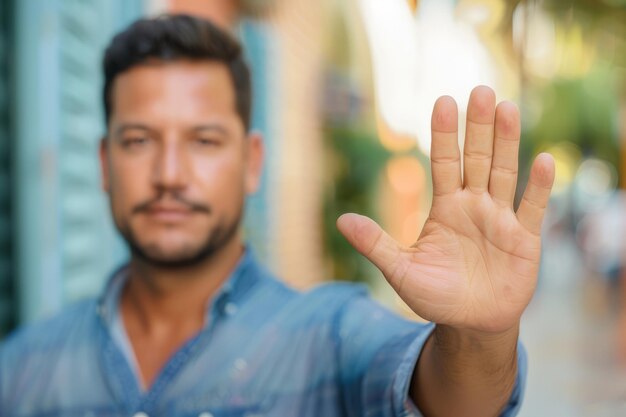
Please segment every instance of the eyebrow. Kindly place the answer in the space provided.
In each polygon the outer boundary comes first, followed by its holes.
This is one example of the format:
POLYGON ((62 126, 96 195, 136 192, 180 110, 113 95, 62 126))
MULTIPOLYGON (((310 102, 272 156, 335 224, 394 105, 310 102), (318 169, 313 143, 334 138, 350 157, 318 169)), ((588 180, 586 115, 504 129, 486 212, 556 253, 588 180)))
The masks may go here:
POLYGON ((130 123, 126 124, 123 124, 114 130, 115 136, 121 136, 125 131, 130 130, 141 130, 154 133, 156 131, 155 130, 146 125, 139 123, 130 123))
POLYGON ((207 124, 205 125, 200 125, 193 128, 192 131, 196 133, 209 132, 214 132, 219 133, 227 137, 229 133, 227 129, 220 125, 214 124, 207 124))
MULTIPOLYGON (((122 125, 115 129, 115 136, 121 136, 126 130, 139 130, 146 131, 152 133, 156 133, 156 131, 148 126, 144 124, 138 123, 128 123, 122 125)), ((228 136, 228 130, 222 126, 215 124, 207 124, 203 125, 198 125, 191 129, 195 133, 209 132, 213 132, 228 136)))

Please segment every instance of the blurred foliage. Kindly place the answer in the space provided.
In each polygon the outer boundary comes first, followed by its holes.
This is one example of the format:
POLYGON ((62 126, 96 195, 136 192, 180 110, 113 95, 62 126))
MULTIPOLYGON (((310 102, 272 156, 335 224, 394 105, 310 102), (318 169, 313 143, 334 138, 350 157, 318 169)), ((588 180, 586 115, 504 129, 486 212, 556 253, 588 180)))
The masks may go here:
POLYGON ((571 0, 567 1, 555 0, 544 0, 542 4, 546 11, 552 14, 555 20, 563 25, 574 24, 581 26, 589 47, 594 48, 600 58, 609 59, 613 65, 626 68, 626 0, 571 0))
POLYGON ((323 217, 326 254, 332 263, 330 271, 335 279, 358 281, 367 281, 372 273, 372 265, 352 247, 336 228, 336 219, 343 213, 353 212, 377 219, 375 193, 381 174, 390 155, 370 132, 351 127, 331 127, 326 132, 328 169, 326 173, 327 185, 325 189, 323 217))
POLYGON ((619 145, 617 141, 617 118, 618 96, 609 92, 615 92, 617 82, 614 78, 614 74, 608 67, 595 67, 588 75, 581 79, 555 79, 547 85, 534 89, 533 97, 528 97, 529 104, 541 109, 541 114, 535 125, 524 132, 533 138, 535 151, 544 150, 552 144, 567 141, 576 144, 584 155, 593 155, 609 162, 615 166, 619 166, 619 145))
MULTIPOLYGON (((567 143, 575 145, 580 151, 582 157, 595 157, 605 160, 618 169, 624 169, 620 159, 619 128, 619 109, 626 101, 626 0, 520 0, 507 3, 507 11, 504 24, 510 28, 513 23, 513 13, 519 5, 538 5, 551 16, 556 27, 565 31, 579 27, 583 34, 583 45, 593 56, 591 67, 577 77, 562 77, 557 75, 549 79, 538 79, 525 72, 522 63, 522 99, 523 113, 534 115, 531 122, 524 118, 520 156, 522 170, 520 181, 526 181, 533 155, 556 144, 567 143)), ((569 44, 559 44, 556 48, 570 48, 569 44)))
POLYGON ((626 13, 626 0, 543 0, 539 3, 547 10, 550 10, 562 16, 563 11, 575 9, 592 17, 604 17, 610 14, 618 19, 621 13, 623 18, 626 13))

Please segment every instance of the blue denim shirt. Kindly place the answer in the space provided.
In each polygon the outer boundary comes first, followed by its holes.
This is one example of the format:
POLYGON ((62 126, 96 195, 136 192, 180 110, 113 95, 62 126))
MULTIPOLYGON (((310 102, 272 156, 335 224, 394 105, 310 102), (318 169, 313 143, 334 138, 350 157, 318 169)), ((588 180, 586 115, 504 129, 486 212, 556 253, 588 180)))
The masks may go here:
MULTIPOLYGON (((18 330, 0 348, 0 417, 71 416, 133 416, 226 417, 281 416, 323 417, 356 416, 418 416, 419 412, 408 398, 408 389, 415 364, 433 326, 404 320, 372 301, 361 286, 338 283, 323 285, 309 292, 300 293, 286 287, 265 270, 247 252, 231 276, 208 306, 206 325, 197 335, 172 356, 150 388, 144 392, 138 379, 131 349, 118 316, 119 293, 126 275, 123 270, 113 276, 100 299, 80 302, 53 319, 18 330)), ((504 416, 515 416, 520 405, 526 372, 525 355, 520 351, 519 375, 516 387, 504 416)))

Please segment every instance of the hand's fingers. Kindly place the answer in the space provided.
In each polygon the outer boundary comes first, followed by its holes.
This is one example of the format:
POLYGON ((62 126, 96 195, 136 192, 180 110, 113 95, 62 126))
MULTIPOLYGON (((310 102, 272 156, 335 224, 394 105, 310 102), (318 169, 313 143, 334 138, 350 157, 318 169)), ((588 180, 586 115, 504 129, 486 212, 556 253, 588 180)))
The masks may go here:
POLYGON ((495 124, 494 151, 489 182, 489 191, 493 198, 501 202, 509 207, 512 207, 515 193, 518 173, 518 157, 520 134, 520 119, 519 112, 516 105, 510 102, 502 102, 496 107, 495 124))
POLYGON ((367 217, 355 214, 343 214, 337 221, 337 226, 340 231, 352 246, 379 268, 388 279, 393 279, 397 272, 396 267, 400 259, 400 245, 392 238, 375 222, 367 217))
POLYGON ((533 164, 528 184, 517 212, 517 217, 521 224, 530 232, 537 235, 541 234, 541 226, 546 207, 548 203, 551 189, 554 181, 555 173, 554 161, 551 155, 545 153, 538 155, 533 164))
POLYGON ((493 147, 495 104, 495 93, 489 87, 479 86, 474 89, 470 96, 467 112, 467 121, 464 151, 464 186, 473 191, 480 192, 487 191, 491 166, 493 147))
POLYGON ((445 96, 439 98, 435 104, 432 116, 431 127, 432 131, 431 162, 433 182, 433 190, 435 197, 451 193, 461 188, 462 184, 461 177, 460 151, 458 145, 458 111, 456 103, 451 97, 445 96))

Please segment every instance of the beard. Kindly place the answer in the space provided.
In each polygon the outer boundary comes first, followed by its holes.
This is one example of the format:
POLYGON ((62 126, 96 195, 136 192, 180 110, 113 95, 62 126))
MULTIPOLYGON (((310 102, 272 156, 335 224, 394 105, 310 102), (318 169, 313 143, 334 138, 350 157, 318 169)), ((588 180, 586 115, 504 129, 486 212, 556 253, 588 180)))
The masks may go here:
MULTIPOLYGON (((132 256, 156 267, 170 269, 175 269, 195 266, 215 256, 236 236, 241 222, 242 214, 242 205, 232 218, 223 217, 219 219, 218 223, 205 233, 204 237, 199 242, 190 242, 182 245, 174 250, 165 250, 157 243, 143 244, 129 222, 115 221, 118 230, 130 249, 132 256)), ((208 214, 213 212, 209 206, 192 203, 187 204, 194 210, 208 214)), ((133 215, 149 208, 151 202, 147 202, 138 206, 133 210, 133 215)), ((176 197, 180 201, 185 201, 180 198, 176 197)))

